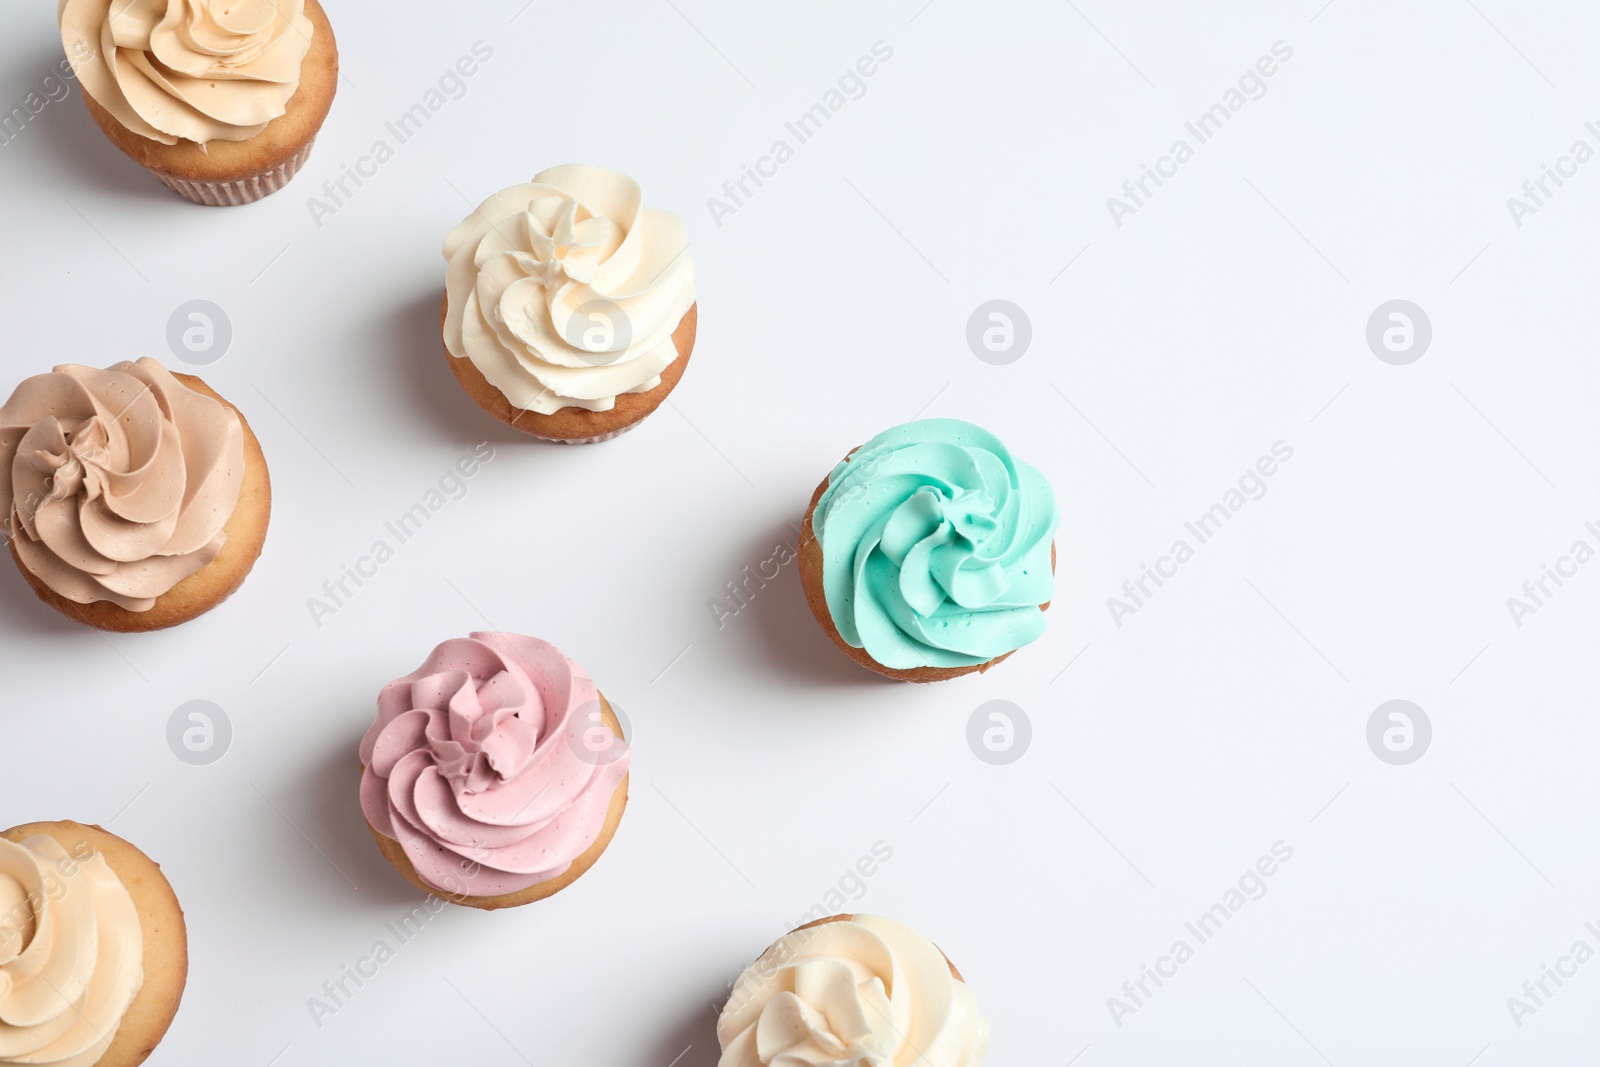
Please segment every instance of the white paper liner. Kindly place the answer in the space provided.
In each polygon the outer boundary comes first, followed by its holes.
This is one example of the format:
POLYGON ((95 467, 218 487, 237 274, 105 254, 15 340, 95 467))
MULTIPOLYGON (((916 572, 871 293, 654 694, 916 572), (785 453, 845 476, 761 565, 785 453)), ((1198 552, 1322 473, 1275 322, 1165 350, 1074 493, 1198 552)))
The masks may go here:
POLYGON ((577 445, 597 443, 618 437, 633 429, 645 420, 641 419, 618 430, 603 434, 584 438, 562 438, 550 437, 526 431, 522 431, 539 440, 560 444, 577 445))
POLYGON ((296 174, 308 159, 315 141, 315 137, 307 145, 287 161, 272 169, 241 180, 226 182, 198 182, 185 179, 151 168, 151 172, 166 186, 191 201, 208 206, 239 206, 257 201, 283 188, 296 174))

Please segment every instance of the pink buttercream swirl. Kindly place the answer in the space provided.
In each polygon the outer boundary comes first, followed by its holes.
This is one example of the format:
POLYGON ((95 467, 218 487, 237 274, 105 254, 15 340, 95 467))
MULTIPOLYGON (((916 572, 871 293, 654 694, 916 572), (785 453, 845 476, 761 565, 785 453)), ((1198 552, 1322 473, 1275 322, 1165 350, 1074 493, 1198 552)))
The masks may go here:
POLYGON ((374 830, 400 842, 422 881, 444 893, 489 897, 518 891, 561 875, 600 836, 614 790, 626 775, 632 752, 601 723, 599 691, 581 668, 548 642, 516 634, 479 632, 440 643, 420 669, 385 686, 378 697, 378 717, 361 741, 363 811, 374 830), (605 744, 596 744, 596 730, 606 733, 605 744))

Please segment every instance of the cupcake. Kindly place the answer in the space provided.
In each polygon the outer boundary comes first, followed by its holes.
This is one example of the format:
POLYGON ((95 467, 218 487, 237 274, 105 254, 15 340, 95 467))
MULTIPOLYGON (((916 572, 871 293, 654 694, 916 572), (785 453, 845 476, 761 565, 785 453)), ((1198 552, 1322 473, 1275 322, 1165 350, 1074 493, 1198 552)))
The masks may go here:
POLYGON ((799 538, 800 576, 813 614, 835 643, 861 665, 890 678, 919 682, 937 681, 987 669, 1044 633, 1043 613, 1052 597, 1057 506, 1050 485, 1036 469, 1015 460, 996 437, 975 425, 952 419, 927 419, 888 429, 851 453, 816 489, 799 538))
POLYGON ((873 915, 839 915, 799 928, 777 941, 739 977, 717 1023, 721 1067, 760 1067, 781 1064, 843 1064, 879 1067, 982 1067, 988 1047, 988 1027, 959 971, 933 943, 903 923, 873 915))
POLYGON ((27 824, 0 833, 0 1065, 23 1064, 57 1067, 132 1067, 145 1062, 168 1029, 178 1009, 188 970, 186 927, 182 910, 159 866, 133 845, 98 827, 67 821, 27 824))
POLYGON ((591 165, 553 167, 486 200, 446 237, 447 285, 441 311, 443 338, 452 370, 473 400, 500 421, 540 439, 573 444, 606 440, 637 424, 660 405, 681 380, 694 344, 696 327, 695 271, 682 219, 671 213, 644 207, 640 186, 631 178, 591 165))
POLYGON ((69 364, 24 380, 0 410, 0 508, 12 557, 38 598, 79 623, 118 632, 150 631, 179 624, 215 607, 240 585, 262 551, 270 510, 270 481, 261 447, 241 414, 197 377, 170 372, 146 357, 100 370, 69 364))
POLYGON ((361 741, 361 806, 383 855, 415 886, 452 902, 486 910, 518 906, 553 895, 587 872, 610 843, 626 807, 630 751, 614 711, 582 669, 548 642, 515 634, 479 632, 438 645, 418 670, 385 686, 378 696, 378 716, 361 741))
POLYGON ((59 18, 64 47, 82 87, 89 114, 114 145, 180 195, 201 204, 217 206, 248 204, 284 187, 305 162, 334 97, 338 78, 337 50, 331 27, 316 0, 59 0, 59 18))

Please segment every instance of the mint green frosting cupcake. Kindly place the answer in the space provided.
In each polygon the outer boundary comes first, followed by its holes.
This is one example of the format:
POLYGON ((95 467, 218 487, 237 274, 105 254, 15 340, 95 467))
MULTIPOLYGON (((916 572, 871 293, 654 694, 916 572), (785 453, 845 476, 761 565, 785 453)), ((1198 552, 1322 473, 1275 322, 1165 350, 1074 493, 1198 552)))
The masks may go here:
POLYGON ((896 427, 875 436, 833 470, 812 514, 812 526, 822 554, 824 593, 828 612, 841 638, 885 667, 897 670, 976 667, 1034 641, 1045 631, 1042 606, 1053 598, 1052 542, 1059 516, 1053 490, 1037 469, 1015 460, 996 436, 973 424, 951 419, 926 419, 896 427))

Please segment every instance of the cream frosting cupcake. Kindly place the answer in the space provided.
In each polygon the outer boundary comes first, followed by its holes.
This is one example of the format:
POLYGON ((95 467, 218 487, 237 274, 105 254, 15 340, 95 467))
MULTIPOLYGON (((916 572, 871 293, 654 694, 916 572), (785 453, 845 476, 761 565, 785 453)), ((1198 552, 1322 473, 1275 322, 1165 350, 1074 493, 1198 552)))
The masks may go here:
POLYGON ((693 347, 697 320, 694 264, 687 254, 687 231, 680 216, 644 206, 642 188, 631 178, 596 166, 569 165, 543 170, 528 183, 511 186, 486 199, 446 237, 447 285, 441 313, 443 338, 453 371, 474 400, 501 421, 536 437, 567 443, 586 443, 617 435, 654 411, 681 379, 693 347))
POLYGON ((982 1067, 989 1042, 988 1025, 958 970, 932 942, 901 922, 873 915, 840 915, 802 927, 780 939, 740 976, 718 1020, 719 1067, 792 1067, 832 1065, 855 1067, 982 1067))
POLYGON ((23 1064, 53 1067, 133 1067, 149 1056, 174 1019, 187 976, 187 941, 182 912, 159 866, 127 842, 97 827, 63 822, 22 825, 0 834, 0 1065, 23 1064))
POLYGON ((849 454, 817 488, 802 524, 799 542, 801 580, 812 612, 834 642, 861 665, 893 679, 923 682, 942 680, 989 668, 1042 635, 1054 585, 1054 542, 1059 513, 1051 486, 1040 472, 1015 458, 996 436, 974 424, 952 419, 926 419, 888 429, 849 454))
POLYGON ((247 204, 282 188, 303 165, 335 95, 338 73, 337 50, 327 18, 316 0, 58 0, 58 14, 64 46, 94 120, 115 145, 175 191, 195 202, 215 206, 247 204))
POLYGON ((147 357, 100 370, 69 364, 24 380, 0 409, 0 507, 11 555, 38 597, 75 621, 125 633, 158 629, 189 620, 220 603, 240 585, 261 552, 270 513, 270 482, 261 448, 242 415, 195 376, 175 375, 147 357))
POLYGON ((585 873, 610 843, 625 809, 631 752, 614 711, 582 668, 547 642, 516 634, 480 632, 439 644, 419 669, 385 686, 378 697, 378 716, 361 741, 361 805, 384 856, 413 884, 452 902, 488 910, 519 905, 553 895, 585 873))

